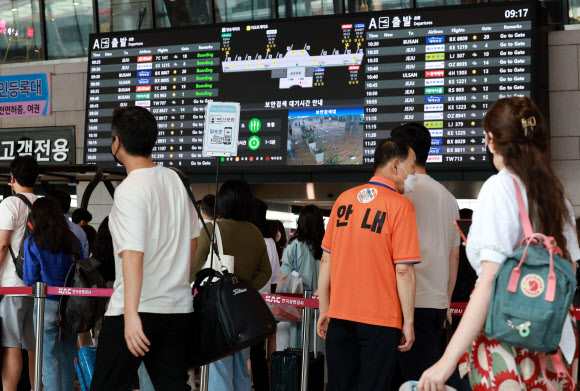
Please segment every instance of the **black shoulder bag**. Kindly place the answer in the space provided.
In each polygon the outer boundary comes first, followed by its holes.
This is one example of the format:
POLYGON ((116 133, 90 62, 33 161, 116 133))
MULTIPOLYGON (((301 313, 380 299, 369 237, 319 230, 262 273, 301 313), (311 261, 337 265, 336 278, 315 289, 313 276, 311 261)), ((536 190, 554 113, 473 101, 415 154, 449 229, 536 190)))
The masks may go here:
MULTIPOLYGON (((213 362, 242 350, 264 340, 269 336, 276 332, 276 322, 270 310, 258 291, 248 282, 236 275, 225 271, 221 273, 211 269, 203 269, 197 275, 194 282, 194 290, 198 290, 194 298, 194 307, 191 352, 189 363, 191 367, 204 365, 213 362)), ((198 208, 187 177, 180 171, 172 168, 180 177, 197 212, 201 216, 198 208)), ((206 227, 206 232, 211 239, 209 232, 206 227)), ((215 243, 210 243, 215 250, 215 243)))

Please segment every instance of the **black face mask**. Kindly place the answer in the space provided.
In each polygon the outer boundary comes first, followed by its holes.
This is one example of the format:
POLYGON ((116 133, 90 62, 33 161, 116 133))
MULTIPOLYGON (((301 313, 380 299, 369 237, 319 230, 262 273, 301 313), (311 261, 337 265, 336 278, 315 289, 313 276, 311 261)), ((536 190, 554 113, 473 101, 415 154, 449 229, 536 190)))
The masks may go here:
POLYGON ((124 165, 118 160, 117 156, 120 146, 119 147, 115 153, 112 152, 112 146, 114 142, 114 138, 111 143, 111 154, 113 157, 116 163, 122 166, 124 165))
POLYGON ((488 146, 486 146, 486 153, 487 159, 489 162, 491 166, 491 167, 496 174, 499 172, 493 163, 493 158, 494 154, 492 153, 491 152, 488 146))

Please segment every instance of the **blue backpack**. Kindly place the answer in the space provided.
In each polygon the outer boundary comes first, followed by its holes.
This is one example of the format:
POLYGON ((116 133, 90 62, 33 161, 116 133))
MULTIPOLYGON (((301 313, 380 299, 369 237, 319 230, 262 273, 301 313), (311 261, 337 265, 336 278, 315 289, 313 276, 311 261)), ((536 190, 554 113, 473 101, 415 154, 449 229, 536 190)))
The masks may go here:
POLYGON ((485 331, 490 337, 513 346, 539 352, 556 352, 562 336, 562 330, 573 300, 576 286, 576 279, 573 269, 572 263, 562 257, 562 252, 553 238, 533 232, 530 221, 519 186, 514 178, 510 176, 515 185, 519 208, 525 235, 519 248, 501 264, 494 280, 485 331))

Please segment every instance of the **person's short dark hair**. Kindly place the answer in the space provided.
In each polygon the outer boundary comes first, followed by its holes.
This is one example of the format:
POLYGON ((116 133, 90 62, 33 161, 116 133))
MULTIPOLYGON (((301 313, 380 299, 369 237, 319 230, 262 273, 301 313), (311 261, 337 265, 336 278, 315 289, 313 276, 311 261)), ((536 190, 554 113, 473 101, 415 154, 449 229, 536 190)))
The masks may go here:
POLYGON ((154 146, 157 140, 158 132, 156 119, 150 111, 142 107, 136 106, 130 106, 126 107, 118 108, 113 112, 112 123, 112 137, 117 136, 125 149, 130 155, 136 156, 147 157, 151 155, 154 146))
POLYGON ((215 200, 215 195, 211 194, 208 194, 204 196, 200 202, 200 209, 203 215, 208 216, 213 218, 214 214, 215 200))
POLYGON ((391 137, 380 142, 375 151, 374 158, 374 169, 375 171, 387 165, 391 160, 396 159, 403 161, 408 158, 410 145, 402 138, 391 137))
POLYGON ((10 166, 10 172, 13 176, 20 186, 27 187, 33 187, 38 177, 40 170, 37 162, 35 158, 31 156, 17 156, 11 161, 10 166))
POLYGON ((57 203, 61 210, 62 214, 66 214, 69 212, 71 203, 71 197, 67 192, 63 190, 57 189, 50 192, 46 194, 46 197, 53 200, 57 203))
POLYGON ((398 137, 406 140, 415 153, 416 157, 416 166, 425 167, 428 157, 431 144, 431 135, 428 129, 423 124, 416 122, 410 122, 402 125, 392 130, 391 137, 398 137))
POLYGON ((266 220, 266 225, 264 237, 267 238, 271 238, 275 240, 278 230, 278 225, 276 221, 272 220, 266 220))
POLYGON ((232 179, 223 183, 218 193, 218 212, 223 219, 231 219, 239 221, 248 221, 250 217, 253 195, 250 187, 248 183, 242 180, 236 179, 232 179))
POLYGON ((268 207, 266 203, 262 200, 255 197, 252 201, 252 206, 251 213, 249 221, 257 227, 261 231, 263 236, 266 237, 267 233, 266 222, 266 216, 268 207))
POLYGON ((89 224, 92 219, 92 214, 87 210, 83 208, 78 208, 72 212, 72 217, 71 215, 72 222, 78 225, 81 221, 84 221, 89 224))
POLYGON ((97 235, 97 231, 92 226, 87 224, 81 227, 84 232, 85 232, 89 246, 89 254, 85 254, 85 257, 89 257, 90 255, 94 253, 94 251, 96 243, 97 235))
POLYGON ((469 208, 463 208, 459 210, 460 218, 461 219, 472 219, 473 214, 473 210, 469 208))

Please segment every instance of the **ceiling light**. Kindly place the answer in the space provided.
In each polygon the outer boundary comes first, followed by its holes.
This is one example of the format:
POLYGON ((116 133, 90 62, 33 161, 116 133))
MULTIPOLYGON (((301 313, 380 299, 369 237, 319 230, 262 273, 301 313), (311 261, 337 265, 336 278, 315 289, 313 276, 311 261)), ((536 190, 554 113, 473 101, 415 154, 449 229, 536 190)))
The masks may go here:
POLYGON ((16 8, 11 9, 12 12, 15 12, 19 9, 16 8))
POLYGON ((74 2, 73 5, 74 6, 79 6, 79 3, 78 2, 74 2))

